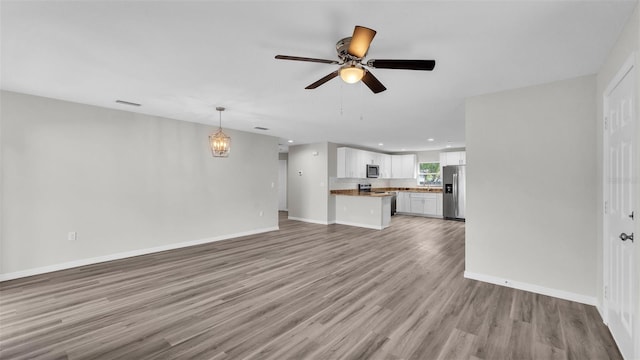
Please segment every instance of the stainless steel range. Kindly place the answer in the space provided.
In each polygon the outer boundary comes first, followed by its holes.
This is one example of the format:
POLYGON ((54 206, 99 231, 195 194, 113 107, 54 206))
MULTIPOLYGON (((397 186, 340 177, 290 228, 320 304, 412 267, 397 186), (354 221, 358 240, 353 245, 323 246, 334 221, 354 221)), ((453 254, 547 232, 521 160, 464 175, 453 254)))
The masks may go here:
POLYGON ((358 188, 359 192, 371 192, 371 184, 358 184, 358 188))

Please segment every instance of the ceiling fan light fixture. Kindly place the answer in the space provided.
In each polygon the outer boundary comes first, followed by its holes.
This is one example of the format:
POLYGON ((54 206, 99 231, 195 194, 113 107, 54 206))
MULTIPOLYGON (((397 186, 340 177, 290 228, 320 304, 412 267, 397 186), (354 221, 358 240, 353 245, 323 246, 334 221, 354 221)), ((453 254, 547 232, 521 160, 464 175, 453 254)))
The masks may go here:
POLYGON ((363 78, 365 74, 365 70, 361 65, 357 64, 346 64, 340 68, 339 73, 340 76, 344 82, 351 84, 357 83, 359 81, 363 78))

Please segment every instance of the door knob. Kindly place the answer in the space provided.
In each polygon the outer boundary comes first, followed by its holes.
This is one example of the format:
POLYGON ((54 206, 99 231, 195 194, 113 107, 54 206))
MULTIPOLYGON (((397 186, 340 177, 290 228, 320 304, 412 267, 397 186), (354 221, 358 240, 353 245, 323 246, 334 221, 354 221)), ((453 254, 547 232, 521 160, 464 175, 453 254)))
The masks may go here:
POLYGON ((619 237, 622 241, 630 240, 632 243, 634 239, 633 234, 627 235, 626 233, 621 233, 619 237))

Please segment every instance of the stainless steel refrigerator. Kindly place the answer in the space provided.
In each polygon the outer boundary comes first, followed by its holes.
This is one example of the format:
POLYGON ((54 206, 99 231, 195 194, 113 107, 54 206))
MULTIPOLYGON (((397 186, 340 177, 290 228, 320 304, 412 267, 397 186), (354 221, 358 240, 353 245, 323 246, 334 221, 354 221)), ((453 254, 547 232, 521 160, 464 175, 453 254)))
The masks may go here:
POLYGON ((465 184, 466 178, 466 165, 455 165, 453 166, 443 166, 443 215, 445 219, 465 220, 466 190, 465 184))

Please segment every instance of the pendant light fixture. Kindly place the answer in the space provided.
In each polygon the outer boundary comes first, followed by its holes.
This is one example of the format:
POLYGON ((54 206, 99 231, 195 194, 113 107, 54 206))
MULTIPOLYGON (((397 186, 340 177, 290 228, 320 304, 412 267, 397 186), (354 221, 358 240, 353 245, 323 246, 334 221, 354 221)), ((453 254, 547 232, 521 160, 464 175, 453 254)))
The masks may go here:
POLYGON ((219 113, 219 127, 217 131, 209 136, 210 147, 213 157, 228 157, 230 150, 230 142, 231 138, 225 134, 222 130, 221 123, 221 115, 224 110, 225 112, 225 107, 216 107, 216 109, 219 113))

